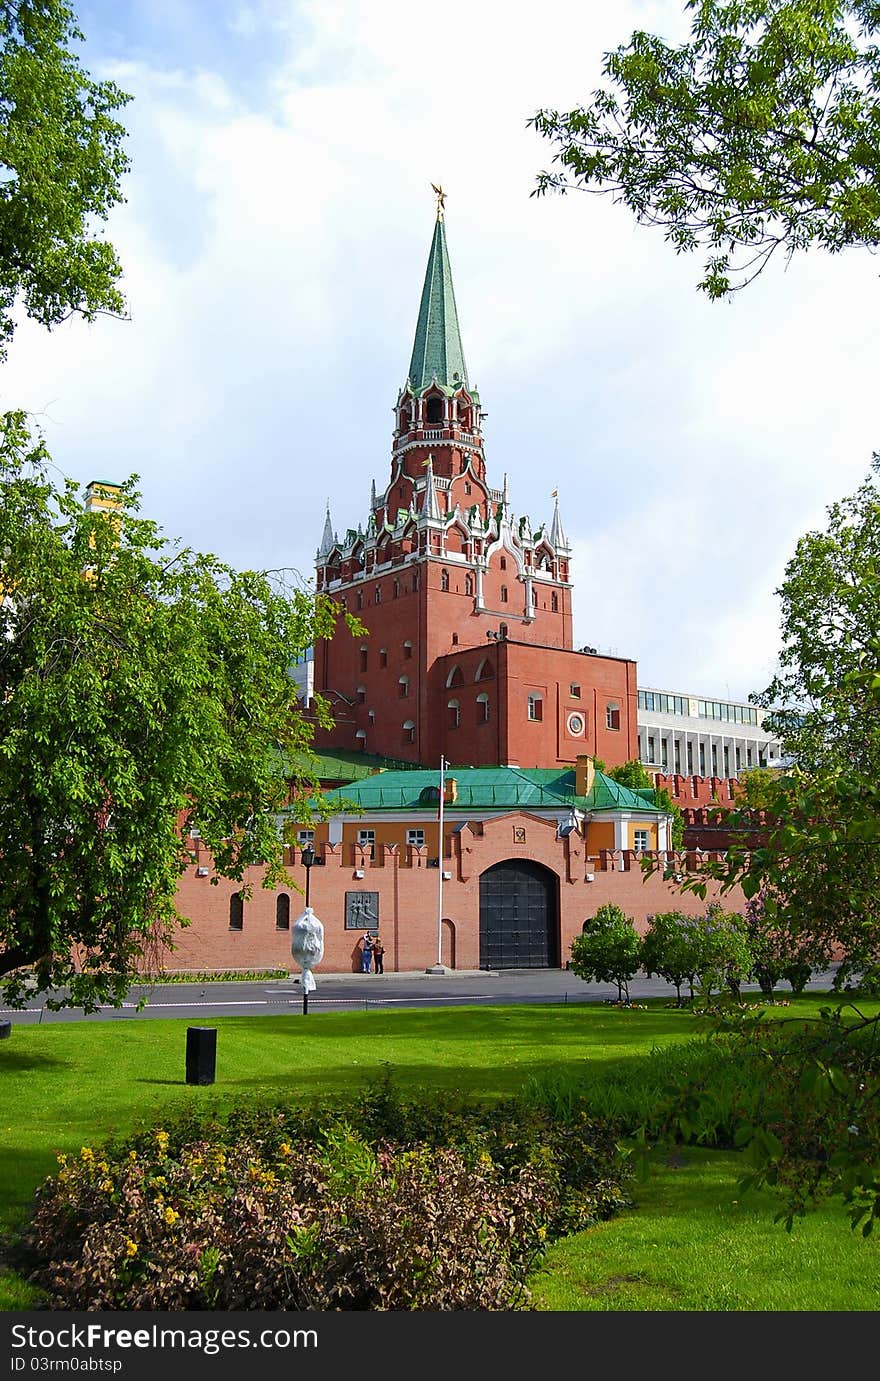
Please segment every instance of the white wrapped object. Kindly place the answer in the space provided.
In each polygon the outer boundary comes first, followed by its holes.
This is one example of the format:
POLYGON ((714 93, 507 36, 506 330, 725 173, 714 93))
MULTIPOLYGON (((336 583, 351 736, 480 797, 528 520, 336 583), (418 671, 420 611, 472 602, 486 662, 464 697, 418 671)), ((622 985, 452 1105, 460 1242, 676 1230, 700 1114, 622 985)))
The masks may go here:
POLYGON ((324 926, 310 906, 307 908, 296 920, 291 927, 291 953, 296 963, 300 965, 303 972, 302 983, 304 993, 314 991, 316 984, 312 971, 323 959, 324 951, 324 926))

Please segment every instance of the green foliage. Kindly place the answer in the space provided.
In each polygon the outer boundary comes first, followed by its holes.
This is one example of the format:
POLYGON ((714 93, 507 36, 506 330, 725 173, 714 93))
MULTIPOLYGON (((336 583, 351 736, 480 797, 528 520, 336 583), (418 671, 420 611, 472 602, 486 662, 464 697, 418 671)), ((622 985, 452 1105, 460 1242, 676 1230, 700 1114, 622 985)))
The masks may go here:
POLYGON ((585 981, 614 982, 618 985, 618 1000, 629 1002, 628 982, 639 969, 641 960, 641 943, 632 921, 620 908, 612 904, 605 904, 599 908, 594 918, 586 922, 584 933, 572 940, 570 969, 585 981))
POLYGON ((744 918, 737 913, 725 912, 718 903, 711 903, 703 917, 693 917, 674 911, 653 916, 642 946, 642 967, 649 973, 657 973, 676 986, 678 1004, 681 1005, 681 985, 687 979, 693 998, 695 979, 705 999, 710 999, 714 992, 727 988, 734 996, 738 996, 740 984, 751 976, 754 962, 744 918))
POLYGON ((880 1216, 880 1049, 876 1019, 854 1006, 840 1005, 809 1021, 766 1021, 750 1014, 714 1023, 709 1035, 606 1070, 556 1073, 531 1080, 527 1097, 552 1114, 611 1121, 653 1155, 677 1144, 740 1148, 747 1151, 749 1166, 742 1176, 741 1189, 771 1188, 781 1206, 776 1217, 788 1227, 831 1194, 845 1205, 852 1226, 868 1236, 880 1216))
POLYGON ((197 825, 220 875, 240 880, 249 866, 265 863, 265 886, 285 878, 278 817, 293 790, 296 810, 315 781, 301 763, 312 733, 301 717, 288 668, 303 647, 334 629, 334 605, 257 572, 238 573, 213 558, 170 545, 154 524, 139 517, 133 480, 123 487, 118 513, 85 512, 72 482, 55 487, 44 446, 29 435, 22 413, 0 418, 0 645, 0 960, 5 1005, 21 1005, 34 991, 68 990, 49 1003, 93 1009, 101 1001, 121 1002, 139 962, 158 968, 159 946, 170 940, 179 921, 174 900, 179 877, 188 862, 186 828, 197 825))
POLYGON ((756 807, 762 811, 763 840, 750 850, 745 842, 735 843, 722 862, 705 865, 702 878, 689 878, 684 886, 704 894, 705 876, 718 878, 726 888, 739 883, 748 899, 760 895, 767 927, 786 936, 795 959, 821 963, 838 946, 855 969, 867 970, 880 961, 880 655, 880 499, 875 482, 869 479, 852 497, 830 507, 827 530, 805 534, 787 566, 781 595, 783 644, 778 675, 759 699, 768 709, 768 721, 797 765, 786 772, 747 778, 744 810, 732 812, 731 823, 747 837, 756 807))
POLYGON ((753 1170, 743 1179, 746 1187, 771 1185, 783 1196, 784 1206, 777 1216, 790 1230, 794 1221, 829 1194, 839 1195, 848 1209, 851 1226, 869 1236, 880 1215, 880 1105, 880 1050, 877 1018, 864 1016, 857 1007, 826 1009, 819 1021, 792 1033, 778 1032, 773 1043, 762 1037, 773 1057, 771 1077, 776 1093, 774 1116, 741 1125, 736 1142, 748 1150, 753 1170))
POLYGON ((681 985, 687 980, 690 986, 690 997, 694 996, 693 984, 701 962, 704 941, 701 919, 689 916, 679 911, 653 914, 642 947, 642 966, 648 975, 656 974, 675 985, 678 1005, 682 1004, 681 985))
POLYGON ((744 919, 746 932, 753 959, 753 975, 765 995, 770 996, 780 979, 788 981, 796 993, 802 992, 814 968, 823 966, 831 959, 828 948, 819 949, 814 941, 791 931, 785 924, 775 907, 768 916, 764 892, 759 892, 747 901, 744 919))
POLYGON ((20 300, 28 316, 50 328, 77 311, 90 320, 99 312, 121 313, 125 305, 117 284, 121 271, 112 245, 94 235, 94 220, 103 219, 121 198, 120 181, 129 164, 121 145, 125 131, 113 116, 130 98, 109 81, 93 82, 71 50, 81 37, 71 6, 63 0, 2 0, 0 7, 0 187, 0 359, 14 332, 13 306, 20 300))
POLYGON ((782 644, 777 675, 759 699, 767 710, 766 725, 782 739, 784 751, 797 761, 803 773, 823 769, 833 763, 880 774, 880 733, 872 685, 861 674, 873 657, 872 641, 880 637, 880 492, 872 474, 851 497, 829 506, 825 530, 806 533, 798 542, 780 588, 782 644))
POLYGON ((639 32, 605 58, 604 73, 613 86, 595 92, 591 103, 570 111, 540 110, 531 123, 553 144, 559 171, 540 173, 536 193, 580 188, 609 195, 628 206, 640 223, 661 226, 678 253, 704 246, 707 256, 701 289, 716 299, 752 282, 780 247, 786 257, 816 244, 833 253, 850 246, 875 247, 880 241, 880 54, 875 38, 880 26, 880 10, 872 0, 688 0, 692 29, 690 41, 674 48, 655 35, 639 32))
POLYGON ((623 1165, 611 1131, 579 1117, 563 1128, 533 1108, 484 1109, 476 1105, 444 1108, 438 1119, 429 1099, 400 1101, 386 1077, 375 1094, 368 1130, 355 1131, 344 1107, 316 1105, 304 1115, 288 1106, 252 1104, 223 1122, 190 1116, 175 1127, 146 1129, 133 1139, 97 1151, 87 1146, 41 1186, 26 1246, 36 1281, 60 1308, 248 1309, 258 1300, 262 1308, 292 1310, 439 1309, 506 1310, 529 1307, 525 1280, 550 1238, 612 1214, 626 1202, 620 1185, 623 1165), (410 1119, 425 1126, 429 1135, 405 1142, 380 1133, 410 1119))
MULTIPOLYGON (((527 1087, 526 1097, 548 1113, 570 1120, 579 1114, 598 1123, 607 1121, 632 1138, 641 1133, 649 1145, 685 1144, 732 1148, 737 1130, 744 1122, 755 1123, 766 1114, 770 1093, 767 1074, 769 1062, 753 1043, 746 1044, 737 1033, 698 1036, 666 1049, 651 1049, 641 1058, 620 1063, 608 1070, 601 1067, 534 1076, 527 1087)), ((694 1017, 682 1013, 681 1019, 693 1024, 694 1017)))
MULTIPOLYGON (((634 790, 653 788, 653 780, 638 758, 607 771, 607 775, 620 784, 634 790)), ((673 801, 667 788, 655 789, 655 798, 657 806, 664 810, 672 819, 670 847, 674 849, 681 849, 684 837, 683 815, 679 806, 673 801)), ((599 760, 595 760, 596 769, 605 772, 604 766, 599 766, 599 760)))
POLYGON ((705 998, 711 998, 713 992, 727 988, 734 997, 739 995, 740 984, 748 979, 753 967, 753 956, 748 940, 744 918, 740 914, 726 911, 717 903, 711 903, 698 925, 701 938, 696 974, 700 988, 705 998))
POLYGON ((641 789, 650 789, 653 785, 651 777, 638 759, 628 761, 622 765, 608 770, 607 775, 620 784, 634 790, 641 789))

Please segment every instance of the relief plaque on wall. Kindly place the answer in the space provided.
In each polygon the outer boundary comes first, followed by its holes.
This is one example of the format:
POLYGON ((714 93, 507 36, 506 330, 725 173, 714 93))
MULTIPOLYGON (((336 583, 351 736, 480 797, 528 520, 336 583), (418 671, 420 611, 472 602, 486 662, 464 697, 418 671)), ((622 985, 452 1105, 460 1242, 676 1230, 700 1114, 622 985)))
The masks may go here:
POLYGON ((345 896, 345 914, 344 929, 349 930, 377 930, 379 925, 379 893, 371 891, 346 891, 345 896))

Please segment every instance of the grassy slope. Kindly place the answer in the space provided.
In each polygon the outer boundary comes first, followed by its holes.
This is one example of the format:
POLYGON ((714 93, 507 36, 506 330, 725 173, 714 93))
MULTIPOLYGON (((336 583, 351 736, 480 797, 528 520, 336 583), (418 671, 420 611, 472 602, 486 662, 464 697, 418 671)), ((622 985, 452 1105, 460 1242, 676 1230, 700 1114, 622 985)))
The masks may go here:
MULTIPOLYGON (((9 1225, 24 1216, 35 1185, 55 1168, 55 1151, 75 1151, 144 1120, 161 1120, 167 1109, 189 1103, 219 1107, 244 1094, 266 1092, 294 1099, 371 1080, 388 1062, 399 1084, 416 1088, 446 1088, 492 1097, 515 1091, 534 1073, 578 1071, 585 1061, 606 1068, 695 1033, 691 1016, 659 1006, 625 1012, 598 1006, 523 1007, 406 1011, 218 1019, 218 1083, 211 1088, 192 1088, 183 1082, 186 1021, 167 1020, 14 1027, 12 1039, 0 1047, 0 1225, 9 1225)), ((628 1235, 651 1220, 666 1257, 692 1215, 668 1211, 648 1197, 643 1213, 554 1247, 553 1261, 595 1250, 583 1241, 622 1241, 624 1263, 629 1259, 628 1235)), ((547 1303, 547 1308, 836 1308, 877 1307, 848 1304, 764 1304, 611 1303, 626 1293, 616 1289, 606 1295, 584 1296, 581 1303, 547 1303)), ((828 1222, 822 1261, 831 1261, 835 1243, 859 1275, 864 1257, 838 1211, 828 1222)), ((24 1308, 29 1297, 25 1288, 8 1279, 5 1299, 0 1281, 0 1308, 24 1308)), ((730 1157, 709 1174, 708 1192, 729 1196, 730 1157)), ((774 1251, 786 1236, 763 1208, 759 1226, 774 1251)), ((714 1210, 695 1179, 696 1218, 711 1218, 714 1210)), ((706 1241, 681 1249, 693 1255, 698 1278, 706 1241)), ((797 1014, 812 1015, 821 1003, 812 998, 796 1006, 797 1014)), ((836 1266, 821 1289, 831 1299, 831 1281, 844 1270, 836 1266)), ((649 1196, 671 1181, 668 1176, 648 1188, 649 1196)), ((634 1274, 611 1263, 607 1275, 634 1274)), ((682 1298, 673 1280, 671 1299, 682 1298)))

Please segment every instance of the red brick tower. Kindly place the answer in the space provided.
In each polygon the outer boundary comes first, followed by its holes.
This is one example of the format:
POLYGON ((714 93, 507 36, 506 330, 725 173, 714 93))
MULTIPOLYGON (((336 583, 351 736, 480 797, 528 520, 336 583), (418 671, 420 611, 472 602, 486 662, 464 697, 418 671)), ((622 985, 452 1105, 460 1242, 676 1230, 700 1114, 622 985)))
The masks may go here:
POLYGON ((506 478, 500 491, 487 483, 479 393, 469 384, 461 341, 440 198, 408 377, 396 403, 390 481, 381 494, 373 487, 366 527, 349 528, 341 541, 333 531, 329 509, 316 559, 318 587, 355 612, 370 634, 354 641, 344 631, 315 647, 315 690, 329 700, 337 723, 331 735, 318 734, 318 747, 352 748, 424 765, 436 765, 441 753, 458 765, 510 764, 549 767, 574 761, 578 753, 596 752, 611 766, 637 756, 635 662, 573 651, 568 547, 556 502, 551 524, 534 529, 528 518, 513 516, 506 478))

